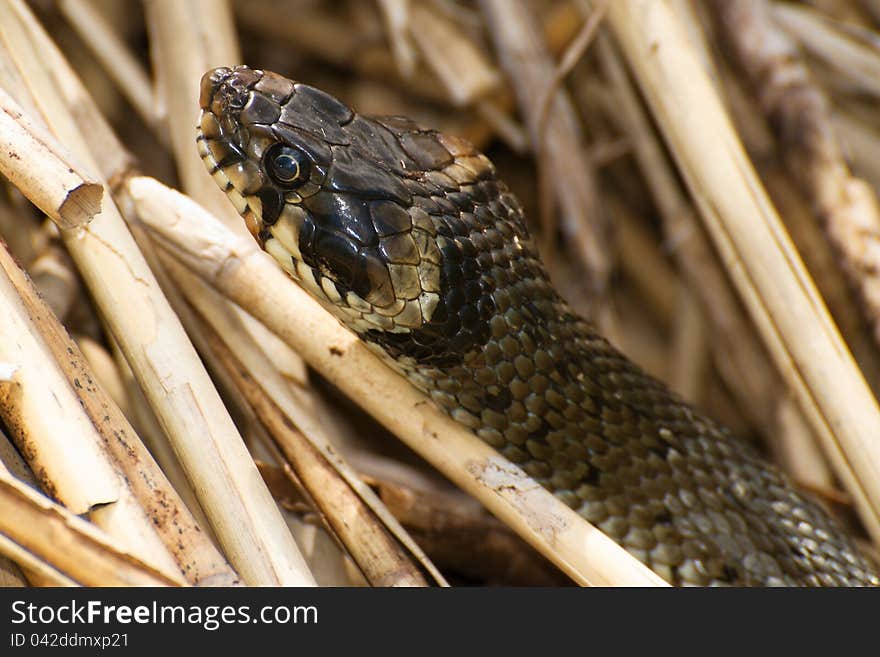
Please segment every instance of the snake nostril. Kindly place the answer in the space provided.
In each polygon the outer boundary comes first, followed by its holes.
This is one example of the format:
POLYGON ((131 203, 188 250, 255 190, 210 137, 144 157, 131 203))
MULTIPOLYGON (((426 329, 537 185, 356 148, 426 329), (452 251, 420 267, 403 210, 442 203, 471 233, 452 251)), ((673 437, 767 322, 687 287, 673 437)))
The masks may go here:
POLYGON ((208 71, 202 77, 200 83, 200 94, 199 101, 201 109, 209 109, 215 93, 222 82, 230 75, 231 71, 228 67, 220 67, 208 71))

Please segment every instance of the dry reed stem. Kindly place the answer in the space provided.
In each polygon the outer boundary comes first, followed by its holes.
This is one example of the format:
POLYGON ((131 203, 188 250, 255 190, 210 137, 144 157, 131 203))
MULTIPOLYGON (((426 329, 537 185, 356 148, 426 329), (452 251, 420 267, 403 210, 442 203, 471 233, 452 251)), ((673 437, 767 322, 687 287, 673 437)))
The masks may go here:
POLYGON ((677 274, 658 248, 657 240, 623 203, 619 198, 609 195, 605 201, 615 230, 615 237, 621 273, 627 277, 638 290, 652 313, 666 330, 674 324, 677 309, 678 297, 677 291, 680 284, 677 274))
POLYGON ((679 293, 679 300, 675 323, 673 328, 670 375, 669 380, 670 387, 691 402, 702 406, 706 389, 706 375, 709 362, 709 338, 702 311, 696 297, 687 287, 680 285, 678 289, 679 293))
POLYGON ((71 228, 85 225, 100 211, 103 188, 83 171, 80 165, 72 164, 73 158, 51 137, 24 115, 21 107, 0 87, 0 172, 32 202, 61 226, 71 228))
POLYGON ((840 267, 838 255, 823 229, 816 220, 809 203, 797 183, 776 160, 762 164, 759 170, 764 184, 785 224, 787 230, 804 261, 849 348, 852 352, 866 380, 876 395, 880 392, 880 354, 869 325, 861 312, 857 291, 850 285, 844 270, 840 267))
POLYGON ((747 158, 713 86, 683 30, 682 25, 666 3, 641 0, 618 0, 609 7, 609 20, 697 204, 710 235, 785 381, 792 389, 837 473, 854 499, 865 526, 875 539, 880 539, 880 447, 874 438, 880 431, 880 410, 852 359, 747 158))
MULTIPOLYGON (((23 207, 28 202, 20 195, 16 204, 12 198, 0 203, 0 234, 10 250, 22 266, 27 268, 47 249, 51 242, 50 232, 47 227, 29 207, 23 207)), ((0 49, 0 69, 3 65, 2 53, 0 49)), ((0 81, 0 87, 4 86, 0 81)))
POLYGON ((148 178, 135 177, 128 180, 128 188, 142 222, 165 249, 293 346, 310 364, 454 482, 479 499, 484 505, 579 583, 598 585, 661 585, 665 583, 615 543, 440 410, 375 355, 287 277, 251 239, 238 237, 189 199, 148 178))
POLYGON ((376 519, 370 510, 331 465, 262 389, 260 380, 252 376, 216 333, 209 333, 208 337, 214 353, 224 366, 281 453, 292 469, 312 503, 321 513, 325 521, 361 570, 372 586, 426 586, 427 582, 416 564, 376 519))
MULTIPOLYGON (((250 319, 250 325, 257 322, 222 296, 168 255, 161 257, 163 267, 179 285, 198 315, 188 306, 177 310, 187 325, 198 327, 196 343, 202 355, 215 364, 215 375, 225 383, 224 388, 235 395, 240 406, 249 406, 238 385, 221 358, 216 353, 209 334, 217 332, 239 362, 245 365, 250 377, 258 381, 260 388, 266 392, 273 403, 282 409, 286 418, 304 432, 311 443, 361 497, 374 513, 437 581, 442 583, 443 579, 416 544, 377 499, 335 452, 317 419, 313 403, 306 390, 290 386, 276 366, 276 353, 269 355, 255 343, 244 319, 250 319)), ((260 324, 261 330, 266 332, 276 340, 280 340, 260 324)))
POLYGON ((127 361, 116 343, 110 339, 112 355, 116 368, 123 380, 132 415, 130 420, 160 466, 165 476, 180 496, 200 527, 209 537, 212 542, 219 545, 210 523, 202 508, 197 495, 160 424, 136 380, 127 361))
POLYGON ((0 505, 3 509, 0 519, 0 535, 17 545, 20 551, 10 550, 7 541, 0 541, 0 551, 13 560, 21 559, 26 567, 32 567, 35 559, 50 564, 49 571, 54 570, 83 585, 104 586, 156 586, 181 585, 185 583, 179 574, 171 576, 138 560, 128 546, 122 545, 87 521, 35 491, 15 478, 0 464, 0 505), (34 558, 28 560, 21 552, 28 552, 34 558))
POLYGON ((429 6, 414 2, 410 8, 409 34, 421 53, 422 59, 433 72, 446 90, 453 105, 459 107, 469 105, 499 86, 501 79, 487 57, 452 21, 433 11, 429 6))
POLYGON ((318 5, 303 7, 296 14, 285 10, 277 3, 240 2, 241 7, 236 16, 240 25, 254 30, 264 38, 275 38, 287 43, 295 43, 300 52, 309 54, 339 67, 353 70, 367 77, 383 80, 406 89, 407 93, 425 99, 446 104, 450 103, 445 90, 435 77, 421 67, 409 78, 400 77, 396 60, 386 47, 383 33, 365 35, 352 26, 350 12, 336 12, 323 9, 318 5))
MULTIPOLYGON (((122 373, 105 346, 87 335, 76 335, 74 339, 81 353, 102 389, 112 400, 118 409, 127 419, 132 416, 131 402, 122 373)), ((140 434, 135 426, 135 432, 140 434)))
MULTIPOLYGON (((263 484, 220 397, 113 203, 105 198, 104 211, 81 231, 62 231, 62 237, 103 316, 181 459, 219 538, 228 558, 248 584, 312 584, 312 579, 270 494, 263 484)), ((84 138, 71 116, 82 118, 82 108, 94 108, 69 66, 23 3, 15 0, 0 5, 0 30, 28 86, 37 99, 52 130, 85 162, 92 161, 94 149, 104 145, 84 138)), ((92 122, 101 122, 97 110, 88 113, 92 122)), ((114 152, 124 152, 116 143, 114 152)))
POLYGON ((25 273, 18 269, 7 252, 0 247, 0 267, 13 283, 32 322, 41 335, 66 379, 73 382, 73 390, 113 460, 113 465, 121 471, 129 488, 149 517, 151 527, 155 530, 185 576, 194 584, 230 585, 237 582, 237 578, 216 548, 199 528, 179 497, 118 407, 101 387, 95 383, 95 378, 82 353, 27 280, 25 273))
POLYGON ((231 11, 228 2, 221 0, 153 0, 145 5, 157 88, 167 114, 166 129, 170 131, 172 148, 182 186, 190 196, 203 204, 234 230, 238 229, 246 233, 244 226, 224 195, 207 173, 194 145, 199 113, 199 82, 204 73, 217 66, 232 66, 241 62, 231 11))
POLYGON ((73 263, 63 248, 56 244, 50 243, 40 256, 33 261, 28 269, 32 281, 43 299, 50 308, 59 321, 64 322, 71 310, 73 305, 82 299, 81 288, 73 263))
MULTIPOLYGON (((780 409, 792 403, 784 393, 784 386, 775 369, 768 366, 767 353, 745 316, 721 264, 716 258, 691 204, 683 192, 636 92, 609 40, 600 37, 598 51, 602 68, 612 84, 613 93, 607 112, 620 122, 621 127, 630 137, 636 159, 652 197, 660 213, 666 243, 676 260, 680 273, 700 300, 712 327, 714 363, 722 378, 738 398, 742 409, 755 425, 763 428, 769 437, 780 436, 778 424, 780 409)), ((628 233, 624 228, 621 237, 628 233)), ((623 264, 629 259, 621 258, 623 264)))
MULTIPOLYGON (((0 429, 0 471, 4 468, 14 476, 33 487, 37 486, 32 473, 14 446, 4 433, 0 429)), ((11 587, 28 586, 27 576, 17 563, 5 557, 0 557, 0 588, 11 587)), ((11 541, 6 539, 7 546, 14 546, 17 553, 23 552, 11 541)), ((4 381, 0 377, 0 386, 10 381, 4 381)), ((0 554, 5 552, 0 546, 0 554)))
POLYGON ((409 78, 414 74, 416 66, 416 56, 411 39, 408 33, 410 5, 408 0, 378 0, 377 6, 382 13, 388 37, 389 43, 402 78, 409 78))
POLYGON ((867 184, 851 174, 833 130, 826 96, 815 84, 795 45, 787 35, 774 24, 765 0, 722 0, 713 4, 720 29, 753 87, 761 108, 774 128, 783 159, 791 175, 811 202, 842 262, 843 267, 864 303, 863 310, 872 326, 875 340, 880 344, 880 207, 874 194, 867 184))
POLYGON ((0 555, 21 569, 25 573, 26 581, 25 585, 53 587, 75 587, 79 584, 73 580, 47 562, 40 558, 0 532, 0 555))
POLYGON ((59 0, 58 8, 93 54, 128 101, 130 105, 140 116, 146 125, 153 127, 162 144, 166 133, 162 127, 162 119, 158 112, 158 105, 154 97, 150 81, 145 71, 138 61, 90 0, 59 0))
MULTIPOLYGON (((734 368, 746 376, 747 389, 756 390, 754 372, 761 371, 765 390, 750 400, 742 400, 744 409, 761 409, 767 413, 758 420, 774 460, 801 485, 818 490, 830 490, 833 485, 833 474, 806 419, 770 362, 753 327, 748 326, 738 303, 733 309, 739 328, 735 334, 743 337, 738 359, 725 354, 723 343, 716 348, 716 367, 731 369, 727 362, 735 360, 734 368)), ((688 0, 674 0, 674 6, 687 27, 692 45, 699 51, 701 61, 723 95, 747 151, 757 160, 771 159, 775 151, 775 140, 762 116, 754 111, 754 100, 741 79, 737 77, 725 61, 717 59, 706 38, 706 5, 696 5, 688 0), (705 10, 698 16, 697 9, 705 10)), ((820 292, 832 294, 823 298, 841 312, 843 335, 851 340, 849 344, 863 345, 866 337, 859 321, 854 325, 847 304, 834 306, 842 291, 848 298, 847 292, 837 283, 842 283, 838 270, 820 266, 828 247, 814 241, 808 248, 800 250, 809 257, 809 271, 814 275, 819 274, 820 292)), ((715 258, 711 264, 722 280, 724 294, 717 295, 735 302, 734 295, 715 258)), ((804 231, 802 226, 794 229, 796 246, 803 247, 815 231, 804 231)), ((857 354, 865 357, 861 367, 877 357, 861 348, 857 354)), ((788 221, 792 218, 784 211, 781 216, 788 221)), ((792 234, 792 223, 787 223, 786 227, 792 234)), ((709 306, 725 304, 711 301, 709 306)))
POLYGON ((843 24, 825 17, 812 9, 795 5, 789 2, 771 2, 770 9, 772 19, 813 54, 832 67, 838 75, 854 84, 861 90, 880 97, 880 42, 876 33, 857 29, 852 24, 843 24))
POLYGON ((32 311, 19 295, 13 281, 5 271, 7 265, 17 269, 5 249, 0 247, 4 268, 0 273, 0 314, 4 319, 0 324, 0 360, 15 363, 19 368, 13 382, 0 386, 0 412, 6 425, 39 481, 42 488, 76 514, 86 515, 135 554, 168 572, 175 572, 179 569, 156 532, 152 522, 144 513, 131 489, 104 448, 102 439, 56 359, 54 353, 32 318, 32 311))

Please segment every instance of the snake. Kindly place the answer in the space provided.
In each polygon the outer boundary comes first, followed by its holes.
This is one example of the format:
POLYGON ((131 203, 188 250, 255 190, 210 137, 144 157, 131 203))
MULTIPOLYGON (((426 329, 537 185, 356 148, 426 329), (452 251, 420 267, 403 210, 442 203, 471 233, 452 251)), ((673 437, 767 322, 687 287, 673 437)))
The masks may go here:
POLYGON ((491 161, 464 139, 423 128, 402 116, 362 116, 325 91, 268 71, 239 66, 211 69, 201 79, 196 143, 201 159, 259 244, 293 279, 392 367, 445 411, 668 582, 680 586, 871 586, 880 584, 877 568, 818 502, 802 491, 756 448, 700 412, 631 361, 574 312, 553 287, 528 230, 522 206, 499 177, 491 161))

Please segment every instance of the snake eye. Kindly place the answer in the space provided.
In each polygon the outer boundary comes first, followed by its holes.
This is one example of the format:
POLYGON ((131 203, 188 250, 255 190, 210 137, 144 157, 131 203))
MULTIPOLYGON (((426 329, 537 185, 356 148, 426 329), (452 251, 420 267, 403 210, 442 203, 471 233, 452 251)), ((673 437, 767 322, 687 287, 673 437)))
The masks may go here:
POLYGON ((293 189, 300 186, 309 179, 311 162, 303 152, 295 148, 281 144, 275 144, 267 150, 264 158, 265 168, 269 176, 275 183, 284 188, 293 189))

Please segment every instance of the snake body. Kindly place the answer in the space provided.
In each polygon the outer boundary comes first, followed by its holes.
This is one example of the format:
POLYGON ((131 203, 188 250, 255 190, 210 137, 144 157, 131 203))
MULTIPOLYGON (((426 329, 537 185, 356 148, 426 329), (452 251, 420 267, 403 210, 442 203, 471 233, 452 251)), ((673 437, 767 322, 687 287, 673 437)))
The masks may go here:
POLYGON ((202 79, 197 147, 210 172, 244 218, 251 233, 295 280, 442 408, 672 584, 703 585, 878 585, 878 574, 832 519, 755 451, 678 398, 665 385, 644 373, 570 310, 550 284, 525 225, 521 206, 496 175, 492 163, 465 141, 419 127, 404 117, 363 117, 327 93, 272 73, 241 66, 211 70, 202 79))

